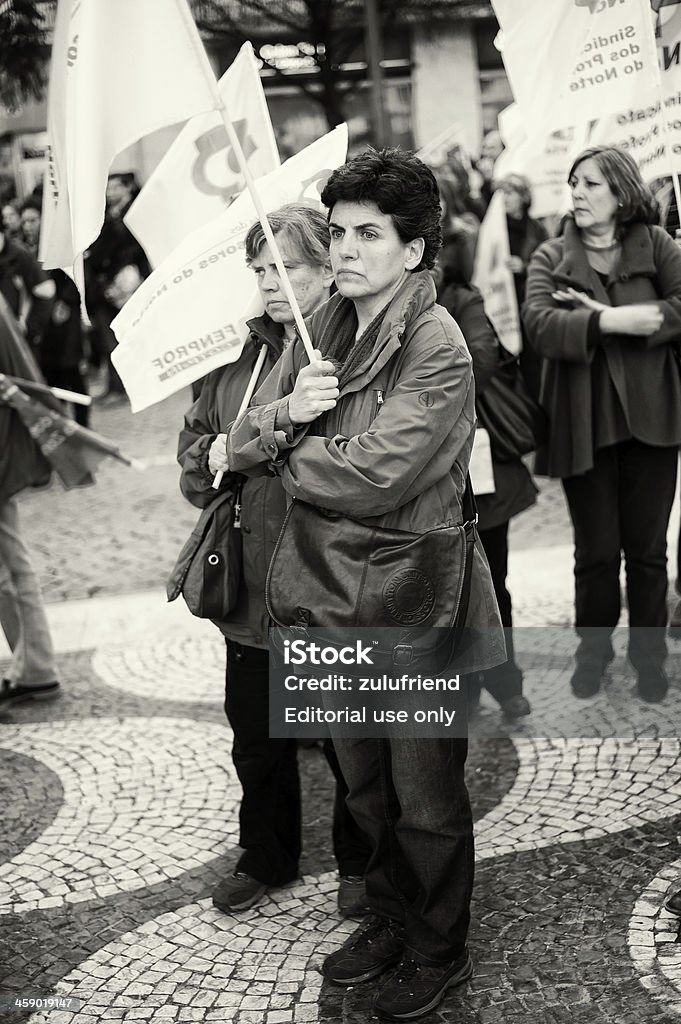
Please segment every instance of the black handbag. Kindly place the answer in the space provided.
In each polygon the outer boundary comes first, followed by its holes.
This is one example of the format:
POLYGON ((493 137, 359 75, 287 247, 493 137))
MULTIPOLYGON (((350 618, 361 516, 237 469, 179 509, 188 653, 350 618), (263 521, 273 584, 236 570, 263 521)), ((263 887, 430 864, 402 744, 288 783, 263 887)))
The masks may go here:
POLYGON ((235 524, 240 492, 240 486, 217 495, 202 511, 192 533, 182 548, 166 586, 167 600, 173 602, 181 593, 192 615, 217 621, 223 621, 236 604, 241 576, 242 552, 241 529, 235 524))
POLYGON ((534 451, 546 441, 547 421, 545 412, 531 395, 524 380, 518 359, 498 342, 500 353, 499 365, 483 390, 476 398, 476 413, 481 426, 489 433, 492 456, 500 462, 512 461, 534 451))
MULTIPOLYGON (((463 525, 441 527, 421 534, 370 525, 294 499, 289 507, 271 560, 266 583, 266 604, 272 620, 280 627, 295 628, 314 638, 314 627, 324 629, 324 643, 330 643, 330 630, 339 629, 338 646, 347 643, 347 629, 370 627, 392 627, 386 641, 385 630, 373 651, 373 664, 378 671, 390 672, 395 666, 417 667, 426 660, 430 670, 444 668, 461 645, 469 598, 477 516, 472 491, 467 481, 463 525)), ((274 647, 281 649, 284 636, 272 630, 274 647)))

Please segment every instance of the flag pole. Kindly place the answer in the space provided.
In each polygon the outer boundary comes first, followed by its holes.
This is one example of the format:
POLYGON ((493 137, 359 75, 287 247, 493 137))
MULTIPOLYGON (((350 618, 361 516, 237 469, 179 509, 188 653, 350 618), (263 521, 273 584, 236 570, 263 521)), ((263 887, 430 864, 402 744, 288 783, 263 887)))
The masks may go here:
POLYGON ((19 386, 22 390, 31 391, 42 394, 50 394, 57 399, 79 405, 88 406, 92 405, 92 397, 87 394, 78 393, 68 390, 29 380, 11 375, 7 375, 8 379, 19 386))
MULTIPOLYGON (((255 388, 267 354, 268 346, 264 343, 261 348, 252 372, 250 380, 242 399, 236 418, 238 419, 247 407, 255 390, 255 388)), ((224 475, 224 470, 218 470, 215 475, 212 485, 212 489, 219 489, 224 475)))
POLYGON ((271 252, 288 301, 291 307, 299 334, 310 363, 315 360, 313 345, 292 287, 258 190, 247 163, 245 155, 225 105, 221 100, 219 110, 231 144, 253 202, 271 252))
POLYGON ((183 2, 180 8, 191 29, 188 33, 188 38, 194 47, 205 77, 214 95, 215 101, 215 109, 220 115, 255 208, 273 257, 302 342, 310 363, 315 360, 314 349, 285 267, 254 179, 248 166, 246 158, 223 99, 218 91, 216 78, 199 35, 189 7, 183 2))

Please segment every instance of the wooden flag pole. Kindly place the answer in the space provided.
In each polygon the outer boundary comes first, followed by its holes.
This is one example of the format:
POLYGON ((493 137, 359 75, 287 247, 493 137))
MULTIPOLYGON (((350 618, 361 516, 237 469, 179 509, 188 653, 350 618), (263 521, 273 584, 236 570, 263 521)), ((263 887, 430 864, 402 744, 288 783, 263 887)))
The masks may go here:
POLYGON ((314 349, 285 267, 258 190, 249 168, 241 145, 223 101, 221 100, 220 113, 227 132, 230 143, 233 149, 253 202, 276 266, 288 301, 291 307, 299 334, 310 362, 315 360, 314 349))
MULTIPOLYGON (((267 350, 267 345, 263 344, 259 353, 246 390, 243 397, 237 414, 237 418, 243 413, 248 406, 255 389, 256 384, 265 361, 267 350)), ((218 470, 215 475, 212 486, 216 490, 220 487, 224 474, 224 470, 218 470)))

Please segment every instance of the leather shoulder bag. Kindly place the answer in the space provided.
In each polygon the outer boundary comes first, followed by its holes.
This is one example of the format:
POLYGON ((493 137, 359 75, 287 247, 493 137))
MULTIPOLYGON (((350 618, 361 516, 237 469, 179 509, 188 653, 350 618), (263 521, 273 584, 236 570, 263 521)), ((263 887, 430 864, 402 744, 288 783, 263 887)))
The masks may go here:
MULTIPOLYGON (((427 660, 430 668, 445 667, 461 644, 468 605, 477 516, 472 490, 467 479, 463 510, 464 524, 445 526, 420 534, 374 526, 294 499, 289 507, 274 553, 266 581, 266 601, 269 614, 278 626, 299 628, 314 637, 314 627, 323 628, 325 643, 331 628, 394 627, 389 645, 375 648, 375 666, 389 672, 394 666, 418 666, 419 660, 427 660)), ((338 640, 339 646, 347 642, 347 634, 338 640)), ((276 630, 272 641, 279 647, 276 630)))

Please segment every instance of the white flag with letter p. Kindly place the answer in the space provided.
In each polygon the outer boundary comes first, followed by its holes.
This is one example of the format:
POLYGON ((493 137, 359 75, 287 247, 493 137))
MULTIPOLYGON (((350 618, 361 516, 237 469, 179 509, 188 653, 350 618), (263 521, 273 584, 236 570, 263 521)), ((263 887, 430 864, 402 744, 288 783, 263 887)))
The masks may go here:
POLYGON ((195 114, 221 105, 216 82, 186 0, 59 0, 56 18, 49 85, 47 123, 49 151, 43 201, 40 258, 47 269, 71 267, 98 235, 104 218, 106 183, 113 157, 140 138, 164 126, 186 120, 195 114))
MULTIPOLYGON (((214 111, 191 119, 182 130, 147 181, 124 218, 126 224, 140 242, 153 266, 157 266, 187 235, 223 211, 244 188, 243 176, 230 145, 222 118, 214 111)), ((260 177, 279 167, 279 155, 252 46, 248 41, 242 47, 233 63, 220 80, 218 87, 254 178, 260 177)))
POLYGON ((481 292, 486 312, 504 346, 514 354, 519 354, 522 345, 519 315, 513 274, 508 265, 510 248, 503 191, 496 190, 480 227, 475 256, 475 264, 472 282, 481 292))
MULTIPOLYGON (((257 312, 258 293, 255 276, 245 263, 244 242, 247 231, 258 218, 250 194, 245 190, 224 213, 189 236, 138 288, 111 324, 119 343, 111 358, 124 384, 134 413, 155 403, 218 367, 239 358, 247 332, 244 320, 257 312)), ((264 207, 268 213, 289 202, 317 201, 332 170, 345 162, 348 138, 346 125, 342 125, 310 145, 256 184, 264 207)))

